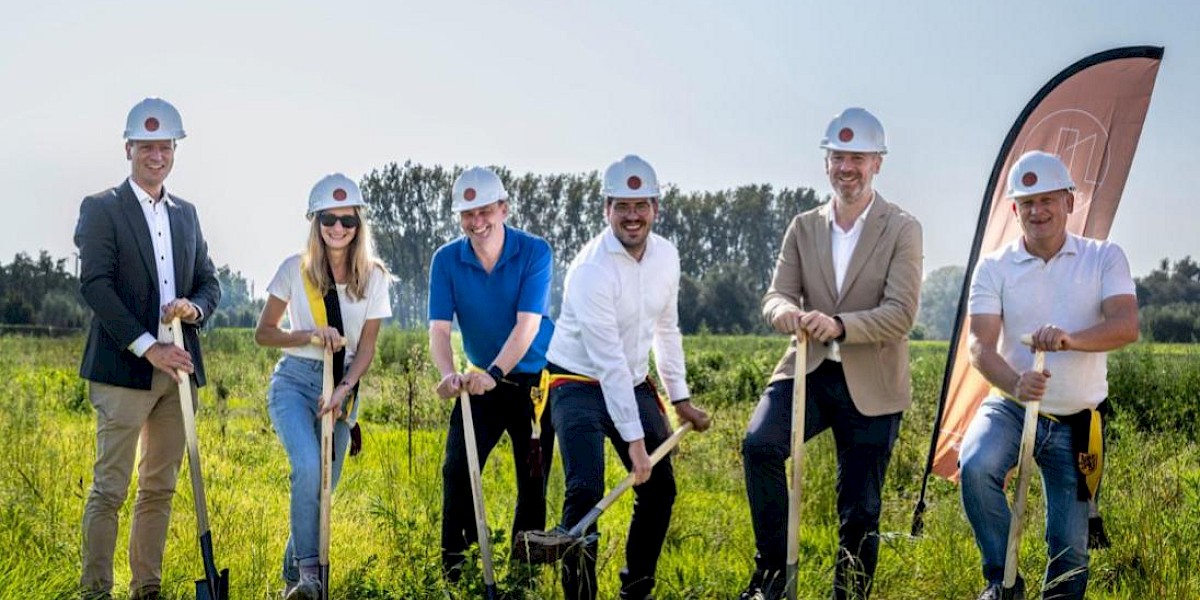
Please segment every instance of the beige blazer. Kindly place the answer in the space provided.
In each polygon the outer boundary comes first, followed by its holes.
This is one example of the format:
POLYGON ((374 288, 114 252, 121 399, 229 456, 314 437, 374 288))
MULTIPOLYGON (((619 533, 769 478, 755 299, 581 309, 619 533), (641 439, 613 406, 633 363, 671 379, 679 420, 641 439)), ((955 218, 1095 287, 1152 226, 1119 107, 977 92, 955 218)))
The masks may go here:
MULTIPOLYGON (((769 324, 775 315, 788 309, 816 310, 841 319, 845 328, 845 338, 840 345, 843 368, 852 399, 861 414, 872 416, 901 412, 912 404, 907 336, 917 315, 922 272, 922 230, 919 221, 877 194, 848 266, 841 293, 836 289, 831 236, 833 214, 832 201, 795 217, 786 231, 769 290, 763 298, 762 311, 769 324)), ((770 381, 794 378, 795 345, 794 341, 775 369, 770 381)), ((827 345, 810 340, 807 357, 807 372, 813 371, 830 353, 827 345)))

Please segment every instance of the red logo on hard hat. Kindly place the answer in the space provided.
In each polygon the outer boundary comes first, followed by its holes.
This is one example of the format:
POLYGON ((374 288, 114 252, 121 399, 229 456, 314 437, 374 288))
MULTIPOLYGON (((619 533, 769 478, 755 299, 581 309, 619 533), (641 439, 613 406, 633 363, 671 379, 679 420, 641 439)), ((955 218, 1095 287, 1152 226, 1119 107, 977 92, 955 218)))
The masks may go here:
POLYGON ((848 127, 844 127, 839 131, 838 135, 838 139, 842 142, 850 142, 854 137, 854 131, 848 127))
POLYGON ((1035 172, 1030 171, 1023 174, 1021 180, 1022 185, 1026 187, 1031 187, 1038 182, 1038 178, 1035 172))
POLYGON ((638 190, 642 185, 642 181, 639 176, 633 175, 635 176, 630 176, 627 180, 627 187, 632 190, 638 190))
POLYGON ((332 196, 335 201, 344 201, 347 197, 347 191, 341 188, 336 188, 333 192, 332 196))
POLYGON ((476 196, 476 190, 473 188, 467 188, 463 194, 464 199, 469 202, 475 200, 476 196))
POLYGON ((157 131, 160 125, 158 120, 153 117, 148 117, 144 122, 144 127, 147 131, 152 132, 157 131))

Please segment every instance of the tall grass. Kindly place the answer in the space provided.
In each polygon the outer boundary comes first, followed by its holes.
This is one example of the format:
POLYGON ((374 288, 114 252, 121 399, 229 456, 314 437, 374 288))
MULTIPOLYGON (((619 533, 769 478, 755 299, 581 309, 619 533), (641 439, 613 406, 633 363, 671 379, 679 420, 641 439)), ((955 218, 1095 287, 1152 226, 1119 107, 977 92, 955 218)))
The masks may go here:
MULTIPOLYGON (((450 405, 433 397, 435 374, 429 364, 423 334, 389 331, 382 338, 378 361, 364 381, 365 451, 348 463, 334 501, 332 591, 335 598, 481 598, 478 566, 453 587, 440 579, 440 466, 450 405)), ((1200 358, 1195 346, 1139 346, 1113 355, 1111 395, 1118 410, 1112 426, 1103 504, 1113 548, 1093 553, 1090 599, 1200 598, 1200 449, 1196 445, 1200 358)), ((94 453, 94 420, 84 384, 74 375, 82 340, 5 337, 0 341, 0 599, 71 598, 80 572, 80 520, 94 453)), ((696 402, 715 413, 714 429, 685 439, 674 459, 680 491, 658 574, 658 598, 731 598, 752 571, 753 542, 742 477, 740 441, 753 404, 786 343, 782 338, 699 336, 685 340, 696 402)), ((216 331, 204 337, 211 384, 201 391, 200 435, 217 562, 230 568, 235 599, 276 599, 282 586, 279 563, 287 527, 287 461, 265 412, 265 387, 276 353, 255 347, 248 332, 216 331)), ((885 486, 882 553, 873 597, 885 599, 972 598, 982 586, 978 555, 954 485, 933 479, 924 537, 914 540, 907 533, 925 459, 946 350, 943 343, 920 343, 913 346, 914 406, 906 415, 885 486)), ((807 449, 801 551, 800 597, 827 597, 837 541, 834 491, 835 467, 831 436, 821 435, 807 449)), ((515 495, 511 448, 505 439, 489 459, 483 478, 500 586, 528 598, 561 598, 556 572, 546 567, 524 581, 510 568, 508 532, 515 495)), ((192 598, 193 580, 201 576, 190 488, 184 479, 178 487, 163 573, 165 598, 192 598)), ((632 501, 626 496, 600 518, 600 598, 615 598, 632 501)), ((1046 563, 1041 495, 1035 477, 1021 566, 1027 580, 1037 581, 1046 563)), ((122 512, 116 576, 120 595, 129 576, 125 551, 130 505, 122 512)), ((556 460, 549 491, 551 526, 562 508, 562 472, 556 460)), ((624 473, 611 451, 605 476, 612 486, 624 473)))

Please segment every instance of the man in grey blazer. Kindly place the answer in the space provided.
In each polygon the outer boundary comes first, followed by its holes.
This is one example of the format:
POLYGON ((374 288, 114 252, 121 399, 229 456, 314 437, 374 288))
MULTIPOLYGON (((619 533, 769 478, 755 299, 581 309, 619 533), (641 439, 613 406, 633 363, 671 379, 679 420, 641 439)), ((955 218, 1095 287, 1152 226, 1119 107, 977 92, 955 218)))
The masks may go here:
MULTIPOLYGON (((839 548, 834 577, 833 598, 867 598, 877 560, 882 485, 903 410, 912 403, 907 338, 917 313, 922 270, 922 232, 918 220, 887 201, 872 187, 886 149, 883 127, 875 117, 861 108, 848 108, 833 119, 820 146, 826 150, 826 170, 834 190, 832 202, 796 216, 786 231, 770 287, 763 301, 763 314, 777 332, 792 334, 802 330, 808 335, 805 440, 829 428, 834 432, 838 464, 837 497, 839 548)), ((750 421, 743 445, 744 470, 756 543, 756 570, 741 599, 779 599, 784 591, 788 494, 784 460, 789 456, 795 349, 794 340, 775 370, 750 421)))
POLYGON ((131 162, 131 176, 118 186, 83 199, 74 237, 81 257, 81 292, 93 313, 79 374, 89 381, 89 398, 97 413, 96 461, 83 519, 83 562, 81 586, 85 598, 109 598, 113 584, 113 564, 119 511, 126 498, 139 441, 138 488, 129 537, 130 599, 158 598, 163 557, 172 501, 185 443, 176 369, 190 373, 193 388, 204 385, 205 379, 197 330, 218 305, 220 289, 193 204, 167 193, 163 184, 172 169, 176 141, 185 136, 179 114, 169 102, 149 97, 130 110, 124 136, 127 159, 131 162), (169 324, 176 315, 183 321, 185 351, 174 346, 169 324))

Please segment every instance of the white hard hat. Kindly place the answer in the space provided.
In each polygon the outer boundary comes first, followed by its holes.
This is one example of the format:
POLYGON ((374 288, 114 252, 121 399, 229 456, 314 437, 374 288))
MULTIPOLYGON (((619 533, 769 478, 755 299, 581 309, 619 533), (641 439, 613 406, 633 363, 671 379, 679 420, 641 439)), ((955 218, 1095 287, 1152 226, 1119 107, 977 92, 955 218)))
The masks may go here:
POLYGON ((1036 150, 1025 153, 1014 163, 1009 172, 1007 196, 1013 198, 1020 198, 1060 190, 1075 190, 1075 185, 1066 166, 1056 155, 1036 150))
POLYGON ((482 167, 472 167, 462 172, 454 182, 452 190, 452 211, 458 213, 486 206, 502 200, 508 200, 508 195, 500 179, 492 170, 482 167))
POLYGON ((661 196, 656 174, 652 166, 640 157, 631 154, 614 163, 607 168, 604 175, 602 195, 607 198, 657 198, 661 196))
POLYGON ((146 140, 177 140, 186 137, 179 112, 168 102, 159 98, 150 97, 143 100, 134 106, 129 112, 123 138, 131 141, 146 140))
POLYGON ((321 211, 333 208, 344 207, 365 206, 360 189, 354 181, 340 173, 332 173, 322 178, 315 184, 310 193, 306 217, 310 218, 315 214, 321 211))
POLYGON ((828 126, 824 137, 821 141, 820 147, 827 150, 886 154, 887 150, 884 129, 880 121, 864 108, 852 107, 846 109, 831 120, 828 126))

